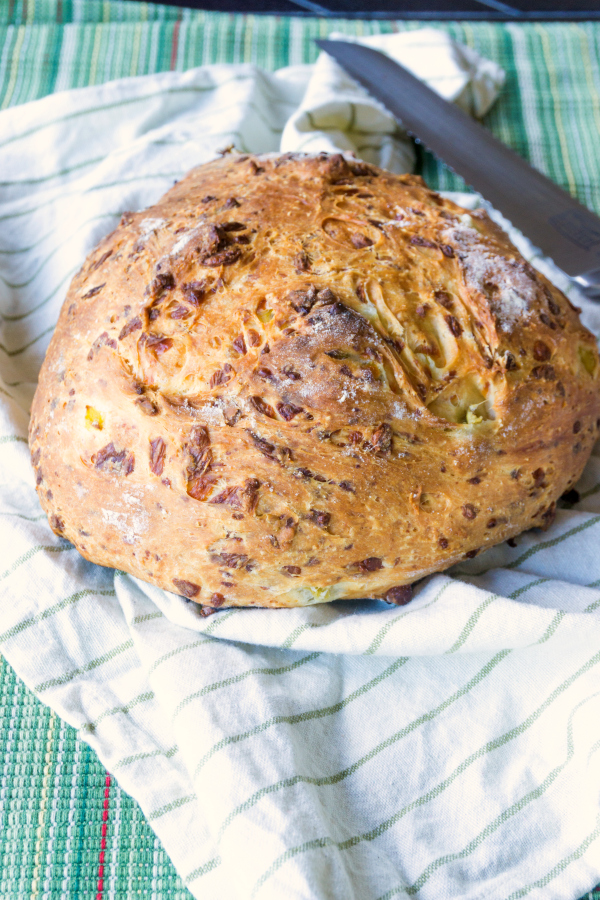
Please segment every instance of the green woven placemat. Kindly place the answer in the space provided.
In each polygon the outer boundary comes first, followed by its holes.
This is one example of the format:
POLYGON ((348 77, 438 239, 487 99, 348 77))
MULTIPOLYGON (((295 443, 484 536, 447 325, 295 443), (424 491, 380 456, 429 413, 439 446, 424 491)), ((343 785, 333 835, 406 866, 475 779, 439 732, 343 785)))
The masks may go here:
MULTIPOLYGON (((190 898, 189 894, 135 803, 104 770, 94 753, 78 738, 76 732, 41 705, 0 656, 0 900, 116 898, 190 898)), ((113 78, 220 62, 252 62, 270 69, 316 59, 313 39, 335 30, 361 34, 418 28, 418 23, 245 16, 203 13, 152 4, 111 0, 0 0, 0 108, 26 102, 58 90, 103 82, 113 78)), ((600 23, 521 24, 447 23, 439 25, 461 41, 500 63, 507 72, 506 88, 485 121, 495 134, 594 210, 600 212, 600 155, 596 148, 600 126, 600 23)), ((428 184, 438 189, 463 189, 462 181, 426 152, 419 161, 428 184)), ((600 900, 600 887, 586 896, 600 900)))

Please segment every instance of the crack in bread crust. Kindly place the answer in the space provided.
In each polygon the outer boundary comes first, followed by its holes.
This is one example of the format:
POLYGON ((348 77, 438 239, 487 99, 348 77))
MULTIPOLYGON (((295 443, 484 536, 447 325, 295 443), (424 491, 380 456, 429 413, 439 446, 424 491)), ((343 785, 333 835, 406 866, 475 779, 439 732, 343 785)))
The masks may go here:
POLYGON ((42 371, 32 410, 30 441, 39 497, 53 527, 91 561, 122 569, 206 607, 307 605, 341 598, 382 597, 400 604, 411 598, 404 586, 531 527, 548 527, 559 496, 577 481, 598 433, 600 368, 596 344, 566 297, 523 260, 504 234, 480 211, 469 213, 429 190, 417 176, 397 176, 339 155, 243 156, 233 153, 193 170, 148 211, 125 214, 119 227, 92 252, 71 284, 42 371))

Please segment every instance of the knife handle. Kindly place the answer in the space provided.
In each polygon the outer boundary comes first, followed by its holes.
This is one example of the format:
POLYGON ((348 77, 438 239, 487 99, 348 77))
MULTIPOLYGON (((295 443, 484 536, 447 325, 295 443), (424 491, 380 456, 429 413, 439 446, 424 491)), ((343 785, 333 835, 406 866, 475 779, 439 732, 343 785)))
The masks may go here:
POLYGON ((599 268, 575 277, 574 280, 588 299, 598 302, 600 302, 600 268, 599 268))
POLYGON ((595 300, 597 303, 600 302, 600 269, 592 269, 592 272, 584 272, 583 275, 576 275, 573 280, 589 300, 595 300))

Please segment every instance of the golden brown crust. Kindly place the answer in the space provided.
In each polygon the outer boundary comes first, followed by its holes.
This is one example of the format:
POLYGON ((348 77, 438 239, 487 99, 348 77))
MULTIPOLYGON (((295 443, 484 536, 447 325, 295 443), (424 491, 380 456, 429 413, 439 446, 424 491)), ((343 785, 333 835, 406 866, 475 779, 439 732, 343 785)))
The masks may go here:
POLYGON ((426 189, 419 177, 399 176, 336 156, 247 157, 234 154, 193 170, 150 210, 130 214, 92 253, 72 283, 42 369, 32 411, 30 442, 40 498, 55 531, 69 539, 87 559, 121 569, 208 606, 293 606, 351 597, 383 597, 404 603, 401 587, 529 528, 550 523, 557 498, 578 479, 598 432, 600 369, 596 344, 566 297, 529 266, 484 212, 468 213, 426 189))

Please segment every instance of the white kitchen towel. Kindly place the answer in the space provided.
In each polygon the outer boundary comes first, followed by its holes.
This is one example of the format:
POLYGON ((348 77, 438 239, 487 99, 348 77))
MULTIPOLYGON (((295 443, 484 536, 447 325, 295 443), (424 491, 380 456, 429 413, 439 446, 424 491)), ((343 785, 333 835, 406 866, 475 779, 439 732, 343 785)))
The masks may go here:
MULTIPOLYGON (((376 102, 327 53, 321 53, 315 65, 313 75, 301 104, 288 120, 282 136, 281 147, 282 151, 327 152, 351 152, 365 160, 398 172, 412 171, 415 161, 414 146, 403 129, 383 106, 376 102)), ((489 109, 504 81, 504 72, 497 64, 480 56, 471 49, 452 40, 448 35, 434 29, 422 29, 416 32, 404 32, 394 36, 379 34, 359 38, 334 32, 328 37, 362 44, 385 53, 427 83, 447 100, 457 103, 463 110, 476 116, 482 116, 489 109)))
MULTIPOLYGON (((204 620, 192 604, 123 574, 89 564, 50 530, 36 498, 26 442, 28 411, 36 377, 71 276, 99 238, 114 227, 123 211, 148 206, 189 169, 229 143, 254 151, 278 151, 283 131, 307 135, 300 123, 313 97, 316 112, 337 92, 334 81, 319 85, 323 64, 268 74, 250 66, 213 66, 182 73, 164 73, 55 95, 0 114, 0 475, 1 588, 0 649, 30 688, 79 731, 142 808, 194 896, 207 900, 389 900, 407 895, 430 900, 515 900, 522 897, 574 900, 600 879, 600 453, 593 456, 578 487, 580 501, 564 504, 549 532, 524 534, 513 548, 503 544, 448 573, 423 580, 409 606, 394 609, 375 601, 344 602, 297 610, 224 610, 204 620)), ((422 74, 434 69, 449 45, 444 35, 425 31, 385 38, 385 47, 400 56, 425 37, 422 74)), ((401 134, 384 130, 381 109, 361 96, 361 130, 390 134, 385 160, 400 159, 401 134)), ((472 72, 500 73, 458 50, 448 55, 448 79, 456 81, 464 59, 472 72)), ((575 296, 564 277, 516 234, 524 253, 575 296)), ((580 298, 588 324, 600 334, 599 310, 580 298)), ((354 142, 351 120, 340 117, 334 128, 354 142)))

